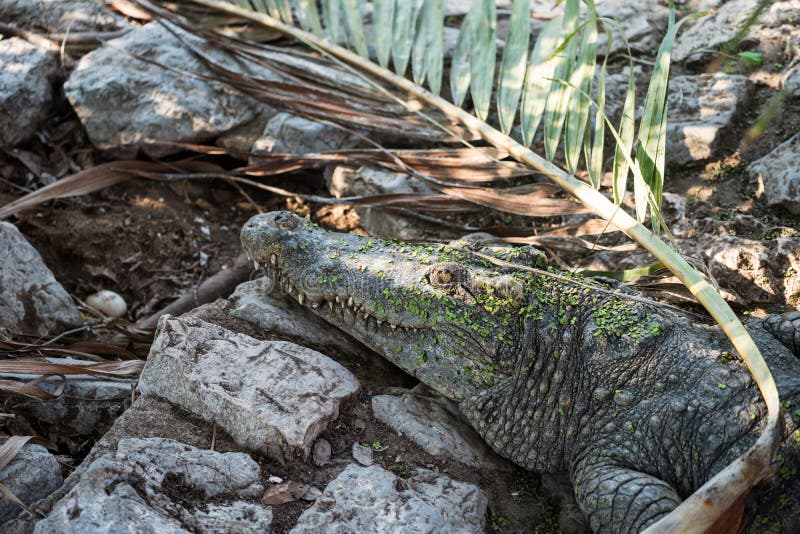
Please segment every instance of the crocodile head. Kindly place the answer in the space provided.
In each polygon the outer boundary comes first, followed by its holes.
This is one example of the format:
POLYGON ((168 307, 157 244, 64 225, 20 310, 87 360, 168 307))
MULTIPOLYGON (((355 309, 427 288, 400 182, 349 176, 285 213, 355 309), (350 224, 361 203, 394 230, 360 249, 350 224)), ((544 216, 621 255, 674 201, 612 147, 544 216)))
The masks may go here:
MULTIPOLYGON (((319 316, 353 336, 397 365, 448 397, 460 399, 480 388, 490 387, 504 362, 513 360, 503 356, 516 350, 521 339, 516 330, 524 316, 540 312, 527 306, 524 285, 529 283, 518 271, 502 267, 473 252, 474 245, 466 240, 444 245, 417 245, 325 231, 308 221, 286 211, 254 216, 243 228, 241 236, 244 247, 251 258, 264 268, 280 289, 319 316)), ((488 247, 480 251, 508 260, 507 253, 535 263, 541 253, 531 248, 514 249, 488 247)))

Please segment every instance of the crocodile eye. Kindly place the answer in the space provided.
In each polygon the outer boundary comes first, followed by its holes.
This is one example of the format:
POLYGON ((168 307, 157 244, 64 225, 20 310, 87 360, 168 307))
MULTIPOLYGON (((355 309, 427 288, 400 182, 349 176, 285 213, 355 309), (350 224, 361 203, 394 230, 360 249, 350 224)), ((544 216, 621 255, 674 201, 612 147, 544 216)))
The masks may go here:
POLYGON ((280 213, 275 217, 274 222, 276 227, 283 230, 292 230, 297 227, 298 221, 296 217, 288 213, 280 213))
POLYGON ((465 274, 464 269, 461 265, 454 263, 444 263, 433 266, 428 273, 428 280, 431 285, 438 288, 451 288, 456 286, 463 282, 465 274))

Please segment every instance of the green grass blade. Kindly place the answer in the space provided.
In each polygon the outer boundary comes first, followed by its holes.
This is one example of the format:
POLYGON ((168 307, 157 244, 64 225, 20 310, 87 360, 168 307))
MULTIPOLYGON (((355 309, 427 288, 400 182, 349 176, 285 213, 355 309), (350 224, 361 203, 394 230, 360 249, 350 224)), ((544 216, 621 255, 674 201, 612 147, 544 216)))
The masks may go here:
POLYGON ((418 19, 418 27, 414 45, 412 64, 412 71, 415 83, 422 85, 427 75, 429 88, 436 94, 440 93, 443 69, 443 34, 444 12, 444 0, 424 0, 418 19))
POLYGON ((629 170, 628 160, 632 152, 635 132, 635 73, 632 63, 629 67, 629 80, 619 128, 620 143, 617 143, 613 165, 612 189, 614 201, 617 205, 621 204, 626 190, 629 170))
MULTIPOLYGON (((580 91, 573 91, 571 97, 566 116, 565 151, 565 159, 568 172, 574 173, 579 161, 591 107, 591 100, 585 95, 590 95, 594 76, 597 51, 597 23, 593 13, 590 13, 591 18, 584 27, 581 41, 578 50, 578 63, 569 81, 573 87, 580 88, 580 91)), ((593 7, 589 1, 590 9, 593 7)))
POLYGON ((509 32, 502 58, 497 93, 497 106, 500 128, 503 133, 509 133, 512 129, 520 98, 526 70, 530 37, 530 0, 514 0, 510 22, 509 32))
POLYGON ((563 19, 560 15, 547 23, 538 37, 529 58, 524 84, 520 112, 520 119, 523 142, 527 147, 532 143, 543 115, 557 60, 551 56, 558 47, 563 19))
POLYGON ((676 23, 674 7, 671 3, 668 30, 660 46, 643 107, 643 113, 639 128, 636 161, 641 173, 642 181, 634 179, 634 191, 637 218, 641 223, 645 218, 648 205, 653 219, 653 228, 656 232, 661 226, 660 206, 664 180, 667 114, 668 81, 672 47, 678 32, 683 23, 695 17, 691 15, 676 23))
POLYGON ((330 41, 333 43, 340 43, 343 37, 340 23, 341 19, 341 0, 322 0, 323 16, 330 41))
MULTIPOLYGON (((556 152, 566 116, 567 108, 575 88, 569 84, 559 83, 554 83, 548 96, 544 117, 544 138, 546 158, 552 160, 556 152)), ((564 22, 561 34, 567 36, 567 41, 559 47, 555 59, 556 63, 553 77, 556 79, 569 80, 576 65, 575 55, 578 44, 575 31, 577 27, 580 5, 579 0, 567 0, 564 13, 564 22)))
POLYGON ((471 24, 472 30, 470 57, 470 84, 471 94, 476 115, 480 119, 485 121, 489 112, 493 86, 496 57, 496 9, 494 0, 476 0, 472 8, 475 24, 471 24))
POLYGON ((450 80, 452 98, 455 105, 461 107, 470 85, 470 56, 472 31, 471 29, 473 13, 471 10, 464 18, 462 23, 451 63, 450 80))
POLYGON ((280 19, 288 24, 294 24, 291 5, 290 0, 276 0, 278 10, 280 15, 280 19))
POLYGON ((375 46, 377 58, 380 65, 385 68, 388 64, 392 45, 392 40, 396 0, 374 0, 375 38, 375 46))
POLYGON ((395 8, 395 15, 393 32, 392 37, 392 59, 395 72, 400 75, 404 75, 408 64, 412 49, 416 17, 416 2, 407 0, 398 1, 395 8))
POLYGON ((354 50, 363 57, 368 58, 368 51, 363 26, 363 17, 361 11, 360 0, 342 0, 344 9, 345 21, 349 41, 354 50))
POLYGON ((319 12, 316 0, 297 0, 297 14, 300 25, 305 29, 312 32, 317 35, 323 35, 323 31, 319 12))
MULTIPOLYGON (((604 155, 605 126, 604 115, 605 111, 606 91, 607 60, 609 55, 606 54, 598 76, 598 80, 596 102, 596 109, 593 132, 585 137, 585 156, 587 164, 587 171, 592 185, 595 189, 599 189, 603 173, 604 155)), ((613 36, 611 31, 606 30, 607 38, 607 49, 611 49, 613 36)))

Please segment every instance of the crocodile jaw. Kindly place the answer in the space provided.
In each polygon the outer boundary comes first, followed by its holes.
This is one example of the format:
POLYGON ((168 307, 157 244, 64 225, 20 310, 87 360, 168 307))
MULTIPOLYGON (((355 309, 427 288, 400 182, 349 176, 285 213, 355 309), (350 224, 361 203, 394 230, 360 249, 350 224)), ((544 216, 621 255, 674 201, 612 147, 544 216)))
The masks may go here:
POLYGON ((447 313, 440 307, 451 301, 464 309, 464 305, 427 284, 427 271, 436 267, 440 246, 430 246, 431 266, 424 269, 418 257, 403 252, 410 245, 400 245, 362 236, 323 231, 307 221, 286 211, 254 216, 242 229, 242 243, 250 258, 263 268, 278 288, 317 315, 351 335, 449 398, 462 398, 476 389, 467 369, 478 370, 487 364, 487 354, 492 355, 494 340, 488 336, 479 343, 470 337, 462 338, 457 346, 449 329, 457 328, 440 320, 447 313))

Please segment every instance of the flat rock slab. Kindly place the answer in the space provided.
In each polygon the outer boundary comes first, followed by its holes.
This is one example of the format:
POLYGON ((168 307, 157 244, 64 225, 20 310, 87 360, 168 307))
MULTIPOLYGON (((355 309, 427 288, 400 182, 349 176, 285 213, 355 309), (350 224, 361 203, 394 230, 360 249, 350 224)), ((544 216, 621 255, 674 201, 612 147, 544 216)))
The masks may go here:
POLYGON ((454 480, 430 471, 420 470, 412 477, 403 479, 378 466, 362 467, 352 463, 334 480, 326 488, 315 504, 301 515, 291 534, 317 534, 321 532, 351 532, 442 533, 448 532, 469 533, 484 533, 488 498, 482 490, 471 484, 454 480))
POLYGON ((366 353, 368 349, 353 339, 305 308, 294 302, 279 296, 272 296, 275 289, 273 281, 267 277, 263 277, 240 284, 229 299, 232 307, 230 314, 235 317, 255 324, 262 332, 287 338, 300 340, 315 348, 333 348, 344 353, 359 354, 366 353))
MULTIPOLYGON (((52 102, 52 90, 51 85, 58 66, 53 56, 46 50, 39 48, 20 38, 11 38, 0 41, 0 146, 11 147, 31 137, 40 125, 48 116, 52 102)), ((0 13, 0 21, 9 20, 0 13)))
POLYGON ((800 215, 800 165, 800 133, 797 133, 765 156, 749 164, 748 171, 759 180, 760 189, 768 205, 773 206, 781 206, 794 215, 800 215))
POLYGON ((120 439, 115 450, 96 458, 82 473, 79 480, 63 498, 57 502, 48 516, 36 523, 34 530, 36 534, 59 532, 156 532, 161 533, 254 531, 268 532, 272 519, 271 509, 248 501, 256 500, 263 490, 258 464, 244 453, 223 453, 199 449, 170 439, 120 439))
MULTIPOLYGON (((59 488, 63 481, 60 465, 54 456, 43 447, 39 445, 27 443, 17 454, 0 472, 0 483, 20 499, 24 504, 29 505, 34 502, 45 497, 59 488)), ((22 511, 18 506, 7 499, 0 497, 0 523, 14 518, 22 511)))
POLYGON ((0 332, 25 333, 42 336, 57 334, 64 330, 81 324, 81 318, 69 295, 55 279, 52 273, 44 263, 38 251, 29 244, 16 227, 8 223, 0 222, 0 294, 0 332))
POLYGON ((399 434, 407 437, 416 443, 431 455, 443 458, 453 459, 471 467, 486 468, 498 468, 499 460, 495 457, 482 439, 465 423, 439 403, 437 399, 409 394, 398 395, 380 395, 372 398, 371 403, 373 412, 378 419, 399 434))
MULTIPOLYGON (((199 60, 166 28, 156 21, 130 32, 83 57, 65 84, 65 92, 95 147, 117 157, 132 157, 140 150, 155 158, 181 150, 164 143, 177 142, 203 142, 255 118, 261 106, 258 102, 220 83, 210 82, 165 69, 157 64, 183 71, 210 74, 199 60), (136 58, 137 54, 155 63, 147 63, 136 58)), ((175 29, 176 33, 218 63, 227 64, 231 61, 224 53, 211 50, 195 38, 175 29)))
POLYGON ((259 450, 279 460, 298 456, 307 459, 316 438, 338 414, 340 405, 356 393, 360 384, 347 369, 320 353, 289 342, 279 341, 261 341, 194 318, 175 318, 168 315, 162 318, 146 365, 140 377, 139 388, 143 394, 160 396, 207 421, 214 422, 225 430, 239 443, 253 450, 259 450))

